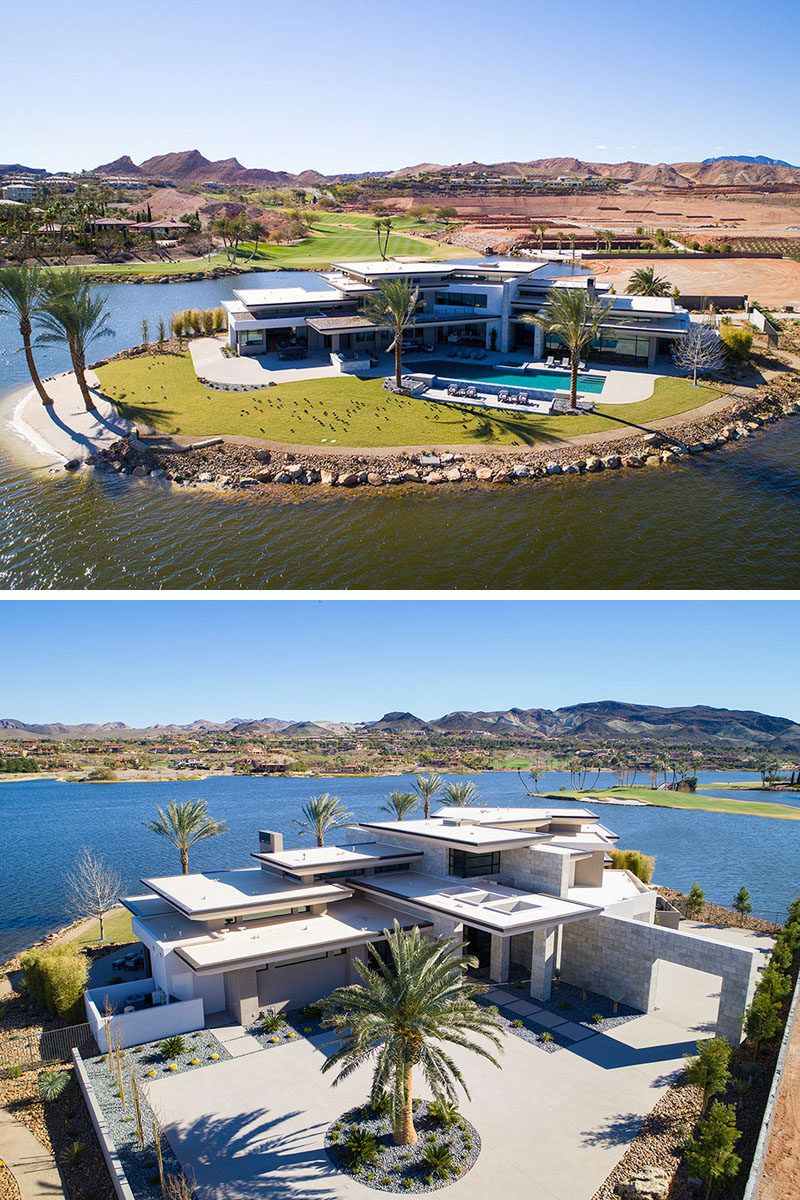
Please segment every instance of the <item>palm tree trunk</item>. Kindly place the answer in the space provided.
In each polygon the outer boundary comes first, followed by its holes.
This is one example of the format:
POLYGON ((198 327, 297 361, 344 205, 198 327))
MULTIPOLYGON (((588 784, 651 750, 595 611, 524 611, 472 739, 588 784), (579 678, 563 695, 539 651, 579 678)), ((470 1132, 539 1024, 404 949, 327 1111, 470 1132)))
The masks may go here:
POLYGON ((402 1145, 415 1145, 419 1139, 414 1127, 413 1118, 412 1093, 412 1077, 413 1069, 410 1065, 407 1071, 405 1083, 405 1097, 399 1127, 396 1127, 393 1133, 395 1144, 402 1145))
POLYGON ((82 351, 78 348, 70 347, 73 368, 84 403, 86 411, 94 411, 96 407, 94 403, 86 380, 85 371, 85 358, 82 351))
POLYGON ((53 405, 53 400, 46 391, 37 370, 32 350, 30 334, 30 325, 28 322, 26 328, 21 322, 20 329, 23 340, 25 355, 30 375, 35 388, 44 405, 49 406, 53 405))
POLYGON ((395 342, 395 381, 398 388, 401 386, 402 362, 402 346, 400 337, 398 336, 395 342))
POLYGON ((188 849, 181 847, 180 850, 180 855, 182 874, 188 874, 188 849))
POLYGON ((573 350, 571 354, 571 371, 570 394, 570 408, 574 410, 577 406, 577 395, 578 365, 579 359, 577 350, 573 350))

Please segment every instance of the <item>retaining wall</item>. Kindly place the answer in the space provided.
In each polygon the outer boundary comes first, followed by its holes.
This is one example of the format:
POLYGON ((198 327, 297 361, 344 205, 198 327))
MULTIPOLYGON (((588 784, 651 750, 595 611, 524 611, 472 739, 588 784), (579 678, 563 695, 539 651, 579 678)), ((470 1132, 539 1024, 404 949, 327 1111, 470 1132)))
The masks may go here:
POLYGON ((134 1194, 130 1186, 109 1133, 99 1105, 96 1099, 79 1052, 74 1049, 72 1058, 76 1076, 88 1110, 91 1122, 96 1134, 118 1200, 135 1200, 134 1194))

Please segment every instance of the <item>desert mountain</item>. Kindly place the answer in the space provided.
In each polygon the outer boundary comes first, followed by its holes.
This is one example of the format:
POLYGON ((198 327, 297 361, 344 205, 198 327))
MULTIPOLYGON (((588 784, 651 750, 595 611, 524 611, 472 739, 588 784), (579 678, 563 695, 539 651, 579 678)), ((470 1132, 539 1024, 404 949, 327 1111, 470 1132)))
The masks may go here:
POLYGON ((703 165, 707 165, 726 161, 770 166, 789 167, 795 169, 793 165, 784 160, 772 158, 761 155, 756 156, 738 155, 725 155, 703 159, 703 165))
POLYGON ((126 154, 119 157, 112 162, 103 165, 96 168, 94 173, 108 176, 128 178, 139 177, 144 178, 146 173, 138 166, 133 161, 130 156, 126 154))

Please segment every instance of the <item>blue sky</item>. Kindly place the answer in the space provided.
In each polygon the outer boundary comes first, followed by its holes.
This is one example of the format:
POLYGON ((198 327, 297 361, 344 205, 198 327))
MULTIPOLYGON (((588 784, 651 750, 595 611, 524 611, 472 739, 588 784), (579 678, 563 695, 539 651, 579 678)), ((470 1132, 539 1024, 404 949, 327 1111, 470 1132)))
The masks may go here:
POLYGON ((566 0, 558 6, 538 0, 407 0, 401 7, 367 0, 308 0, 296 6, 243 2, 229 8, 211 0, 186 0, 175 8, 144 0, 130 6, 99 0, 41 0, 35 5, 5 4, 0 102, 6 115, 0 158, 53 169, 89 168, 128 152, 137 162, 152 154, 198 147, 209 159, 235 155, 246 165, 298 171, 311 166, 324 172, 390 168, 420 162, 499 161, 561 155, 608 161, 683 161, 724 153, 762 153, 800 163, 796 2, 775 0, 766 8, 739 0, 673 0, 668 6, 640 0, 566 0))
POLYGON ((0 644, 3 648, 0 715, 35 722, 123 721, 133 725, 247 717, 370 720, 392 710, 408 710, 428 719, 452 710, 558 706, 601 699, 660 704, 695 704, 752 709, 800 720, 798 601, 560 599, 458 600, 159 599, 147 600, 9 600, 0 605, 0 644))

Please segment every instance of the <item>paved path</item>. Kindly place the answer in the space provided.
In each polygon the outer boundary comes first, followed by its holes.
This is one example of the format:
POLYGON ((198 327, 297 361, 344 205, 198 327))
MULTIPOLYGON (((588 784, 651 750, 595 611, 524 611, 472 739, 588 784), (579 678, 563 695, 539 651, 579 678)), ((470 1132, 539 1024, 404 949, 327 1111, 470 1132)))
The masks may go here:
POLYGON ((97 390, 99 383, 95 374, 89 370, 87 377, 97 407, 95 412, 87 412, 74 375, 68 372, 45 381, 46 389, 55 402, 52 406, 44 406, 33 388, 17 406, 11 421, 13 430, 38 452, 53 462, 60 462, 75 458, 85 460, 87 456, 127 435, 133 427, 132 423, 122 418, 113 407, 97 390))
POLYGON ((21 1193, 21 1200, 52 1200, 66 1197, 61 1178, 52 1155, 34 1136, 28 1129, 4 1110, 0 1108, 0 1157, 15 1177, 21 1193))
MULTIPOLYGON (((458 1050, 454 1054, 469 1082, 473 1098, 460 1106, 482 1135, 483 1150, 473 1171, 446 1189, 453 1200, 480 1200, 500 1194, 505 1200, 589 1200, 625 1152, 643 1120, 663 1094, 717 1012, 719 984, 716 978, 674 967, 658 992, 662 1009, 550 1053, 509 1034, 501 1073, 484 1060, 458 1050)), ((147 1089, 181 1162, 196 1178, 198 1200, 365 1200, 374 1192, 332 1170, 323 1148, 325 1129, 338 1114, 365 1099, 369 1072, 359 1071, 334 1089, 321 1071, 326 1035, 243 1056, 196 1072, 154 1082, 147 1089)))

